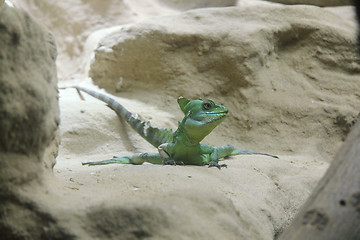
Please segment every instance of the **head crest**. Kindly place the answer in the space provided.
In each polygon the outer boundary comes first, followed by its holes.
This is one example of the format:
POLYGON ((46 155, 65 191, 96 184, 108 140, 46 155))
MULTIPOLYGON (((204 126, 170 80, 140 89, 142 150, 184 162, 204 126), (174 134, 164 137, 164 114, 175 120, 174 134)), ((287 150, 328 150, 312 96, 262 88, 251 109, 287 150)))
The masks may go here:
POLYGON ((191 100, 188 99, 181 96, 180 96, 177 101, 180 107, 180 108, 185 115, 186 113, 186 106, 191 100))

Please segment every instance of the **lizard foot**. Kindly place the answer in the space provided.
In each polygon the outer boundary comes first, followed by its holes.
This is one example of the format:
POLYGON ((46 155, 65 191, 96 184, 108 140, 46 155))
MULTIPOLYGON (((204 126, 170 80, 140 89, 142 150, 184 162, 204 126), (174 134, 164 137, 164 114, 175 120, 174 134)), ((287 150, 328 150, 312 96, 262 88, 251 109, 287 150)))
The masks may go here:
POLYGON ((183 165, 183 166, 185 165, 184 162, 180 161, 170 160, 165 160, 161 163, 163 163, 163 165, 170 165, 174 166, 179 165, 183 165))
POLYGON ((227 167, 227 165, 225 164, 219 164, 218 162, 212 161, 214 162, 203 162, 203 165, 208 165, 209 169, 211 167, 217 167, 220 171, 222 167, 228 168, 227 167))

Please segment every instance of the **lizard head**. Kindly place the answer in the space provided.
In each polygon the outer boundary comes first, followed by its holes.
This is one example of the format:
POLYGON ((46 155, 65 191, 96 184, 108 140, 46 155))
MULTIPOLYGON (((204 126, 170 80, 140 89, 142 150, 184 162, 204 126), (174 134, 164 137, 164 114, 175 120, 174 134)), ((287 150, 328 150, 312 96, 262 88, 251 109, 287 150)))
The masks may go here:
POLYGON ((201 100, 203 99, 192 100, 182 97, 178 98, 178 103, 185 116, 185 117, 181 123, 185 129, 188 135, 195 140, 200 142, 204 138, 218 125, 224 120, 228 113, 228 109, 219 103, 214 102, 211 100, 201 100))

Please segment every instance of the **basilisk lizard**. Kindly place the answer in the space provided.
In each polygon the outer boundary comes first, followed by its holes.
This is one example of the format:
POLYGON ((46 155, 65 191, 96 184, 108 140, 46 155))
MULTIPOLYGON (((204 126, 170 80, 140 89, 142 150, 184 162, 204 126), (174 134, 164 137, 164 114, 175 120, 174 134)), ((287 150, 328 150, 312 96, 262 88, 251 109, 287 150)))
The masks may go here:
POLYGON ((228 166, 225 164, 219 164, 219 159, 233 155, 250 154, 264 155, 276 158, 279 157, 269 154, 239 149, 229 145, 214 147, 200 143, 209 133, 225 119, 228 113, 228 109, 220 104, 209 100, 203 100, 200 98, 196 100, 192 100, 182 97, 178 98, 177 102, 185 116, 179 123, 178 129, 174 132, 170 130, 162 128, 153 128, 149 123, 140 120, 112 98, 89 89, 77 86, 70 87, 75 88, 82 98, 80 91, 84 92, 104 102, 122 118, 139 134, 152 145, 158 149, 158 153, 138 153, 131 156, 117 157, 107 160, 92 162, 83 162, 82 165, 102 165, 114 163, 125 164, 133 164, 138 165, 146 162, 154 164, 179 165, 207 165, 210 167, 216 167, 220 169, 228 166))

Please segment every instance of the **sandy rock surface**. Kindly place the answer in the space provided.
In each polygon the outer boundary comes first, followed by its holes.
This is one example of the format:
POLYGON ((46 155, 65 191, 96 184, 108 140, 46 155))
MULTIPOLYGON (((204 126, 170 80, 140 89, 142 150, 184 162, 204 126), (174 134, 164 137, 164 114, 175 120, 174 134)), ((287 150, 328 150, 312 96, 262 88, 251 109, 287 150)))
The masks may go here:
POLYGON ((265 0, 267 1, 280 3, 285 4, 293 4, 314 5, 324 7, 333 6, 337 6, 352 5, 352 1, 350 0, 325 0, 327 1, 321 0, 265 0))
MULTIPOLYGON (((281 157, 277 160, 261 156, 238 156, 225 160, 229 168, 220 170, 193 166, 117 165, 82 167, 81 162, 98 160, 140 152, 157 152, 154 148, 129 129, 105 104, 86 95, 86 101, 81 101, 74 89, 60 90, 61 124, 60 128, 61 144, 53 176, 44 175, 41 185, 33 184, 22 194, 42 210, 36 211, 37 221, 21 222, 21 216, 12 221, 22 227, 20 233, 28 237, 33 232, 38 234, 53 233, 56 237, 72 239, 274 239, 282 232, 328 167, 329 162, 357 117, 359 102, 359 60, 355 53, 355 24, 351 17, 352 7, 326 9, 310 6, 286 6, 257 1, 239 1, 236 7, 227 8, 223 6, 235 5, 233 1, 198 1, 196 5, 189 1, 146 1, 108 1, 100 6, 97 1, 56 1, 39 4, 35 1, 14 1, 15 5, 27 10, 54 33, 59 50, 58 67, 62 86, 77 84, 91 88, 98 89, 87 77, 87 69, 95 83, 110 93, 123 105, 158 127, 176 128, 177 123, 183 116, 176 103, 177 96, 210 98, 221 102, 230 109, 230 116, 204 141, 212 145, 232 144, 243 148, 277 154, 281 157), (43 229, 31 228, 33 222, 42 224, 47 218, 51 226, 43 229), (186 9, 206 6, 222 8, 196 9, 181 14, 186 9)), ((25 215, 15 207, 11 210, 19 216, 25 215)))
POLYGON ((108 27, 139 21, 154 16, 170 15, 188 9, 202 7, 212 7, 231 6, 236 4, 235 0, 220 1, 216 0, 208 1, 180 1, 164 0, 160 1, 154 0, 149 1, 113 0, 100 1, 96 0, 84 1, 79 0, 69 1, 30 1, 12 0, 15 6, 23 8, 29 11, 39 22, 48 27, 58 40, 62 40, 57 42, 58 48, 60 53, 57 61, 59 80, 67 80, 75 77, 79 77, 78 73, 82 71, 83 67, 83 61, 87 59, 82 58, 86 51, 84 48, 85 42, 90 34, 95 31, 108 27))
POLYGON ((39 193, 38 188, 40 184, 47 184, 44 178, 49 175, 55 162, 54 156, 57 152, 58 144, 52 144, 60 121, 59 116, 57 82, 55 61, 57 53, 53 36, 40 25, 32 20, 30 16, 25 12, 6 7, 0 7, 0 14, 0 133, 0 233, 1 239, 37 239, 50 237, 67 237, 56 223, 56 219, 46 209, 50 203, 46 205, 41 204, 32 197, 33 194, 44 197, 44 188, 39 193), (49 145, 53 146, 51 150, 45 150, 49 145), (53 157, 48 156, 51 152, 53 157))
POLYGON ((34 155, 41 158, 45 149, 54 137, 54 132, 60 123, 57 97, 55 60, 57 55, 54 37, 38 24, 33 22, 28 14, 21 12, 11 11, 14 9, 5 7, 1 8, 0 23, 0 27, 2 30, 0 64, 1 80, 1 94, 0 101, 1 105, 0 122, 0 131, 2 135, 0 142, 0 150, 3 152, 8 152, 27 155, 34 155), (28 20, 30 26, 23 27, 28 20), (42 68, 38 68, 39 65, 45 66, 42 68))
POLYGON ((326 158, 332 156, 355 120, 358 113, 359 100, 356 93, 360 85, 358 80, 360 68, 355 46, 354 23, 346 19, 342 19, 332 12, 317 7, 307 6, 285 6, 268 4, 244 5, 240 7, 196 10, 179 15, 154 18, 114 30, 100 41, 89 73, 95 84, 112 92, 119 92, 121 97, 129 91, 132 96, 135 88, 143 94, 134 97, 144 102, 152 95, 160 101, 157 107, 171 109, 172 113, 177 113, 178 105, 172 104, 178 96, 214 98, 228 107, 231 115, 221 128, 222 136, 215 138, 219 145, 228 141, 237 142, 244 147, 270 151, 275 149, 282 152, 298 152, 320 154, 326 158), (297 136, 296 141, 289 141, 293 136, 297 136))

